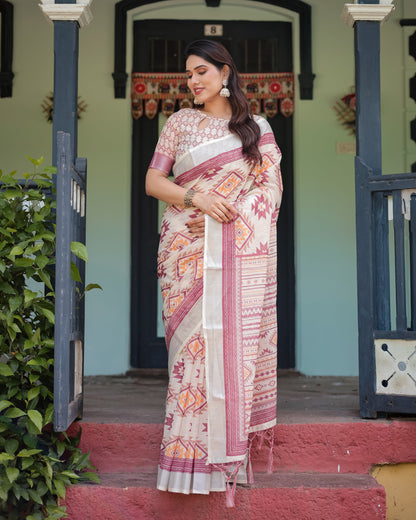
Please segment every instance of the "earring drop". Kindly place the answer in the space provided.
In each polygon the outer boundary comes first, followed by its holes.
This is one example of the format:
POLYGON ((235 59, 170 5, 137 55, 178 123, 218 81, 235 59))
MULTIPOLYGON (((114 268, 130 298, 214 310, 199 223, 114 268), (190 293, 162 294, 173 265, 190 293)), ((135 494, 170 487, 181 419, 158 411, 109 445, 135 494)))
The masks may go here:
POLYGON ((228 88, 227 87, 228 83, 228 79, 226 78, 224 78, 222 82, 223 86, 223 87, 220 92, 220 96, 225 97, 230 97, 230 92, 228 88))
POLYGON ((197 105, 202 105, 205 103, 198 101, 197 97, 195 97, 194 100, 194 104, 197 105))

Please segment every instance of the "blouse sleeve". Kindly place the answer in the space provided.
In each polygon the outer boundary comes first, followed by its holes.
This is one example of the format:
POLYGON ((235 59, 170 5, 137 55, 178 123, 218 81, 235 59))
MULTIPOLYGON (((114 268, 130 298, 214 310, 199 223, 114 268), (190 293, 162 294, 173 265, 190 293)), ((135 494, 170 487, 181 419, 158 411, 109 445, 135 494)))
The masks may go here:
POLYGON ((157 169, 169 175, 172 167, 175 161, 179 137, 178 128, 177 113, 170 115, 163 128, 156 146, 154 154, 149 167, 157 169))

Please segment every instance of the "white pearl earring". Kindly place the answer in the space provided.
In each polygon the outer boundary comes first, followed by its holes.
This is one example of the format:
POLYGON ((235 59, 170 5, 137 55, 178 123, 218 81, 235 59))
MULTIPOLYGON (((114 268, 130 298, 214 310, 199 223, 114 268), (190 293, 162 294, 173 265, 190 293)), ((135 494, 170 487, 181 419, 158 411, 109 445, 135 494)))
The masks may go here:
POLYGON ((220 96, 225 97, 230 97, 230 92, 228 88, 227 87, 228 83, 228 79, 226 78, 224 78, 222 82, 223 86, 223 87, 220 92, 220 96))

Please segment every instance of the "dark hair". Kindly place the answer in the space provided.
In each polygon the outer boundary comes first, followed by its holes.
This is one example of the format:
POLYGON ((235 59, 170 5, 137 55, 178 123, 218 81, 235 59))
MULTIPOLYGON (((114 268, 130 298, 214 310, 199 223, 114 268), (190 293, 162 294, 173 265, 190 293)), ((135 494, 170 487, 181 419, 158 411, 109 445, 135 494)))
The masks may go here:
POLYGON ((230 92, 229 102, 232 110, 232 115, 228 126, 230 131, 235 134, 241 139, 243 152, 252 164, 261 163, 261 155, 258 147, 258 143, 260 139, 260 131, 259 127, 252 117, 251 108, 241 88, 241 83, 236 66, 228 50, 221 44, 215 41, 209 40, 196 40, 188 45, 185 50, 185 60, 191 55, 198 56, 217 67, 220 72, 226 64, 229 68, 228 85, 230 92))

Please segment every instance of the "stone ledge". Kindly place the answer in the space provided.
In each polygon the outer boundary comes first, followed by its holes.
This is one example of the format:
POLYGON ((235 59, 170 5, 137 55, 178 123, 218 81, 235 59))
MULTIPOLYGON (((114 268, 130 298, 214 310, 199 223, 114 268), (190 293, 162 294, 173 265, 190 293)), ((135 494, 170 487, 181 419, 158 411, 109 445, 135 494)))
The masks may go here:
POLYGON ((391 4, 387 5, 375 4, 345 4, 342 14, 342 19, 352 28, 357 21, 374 21, 382 23, 387 20, 395 8, 395 6, 391 4))
POLYGON ((93 16, 89 5, 91 0, 87 3, 79 4, 41 4, 39 6, 47 19, 52 23, 55 21, 77 21, 80 27, 83 27, 89 24, 92 20, 93 16))
MULTIPOLYGON (((287 424, 278 424, 275 428, 275 443, 273 451, 275 466, 279 471, 332 473, 368 473, 372 466, 380 464, 416 463, 416 452, 408 447, 416 445, 416 420, 394 420, 392 421, 363 421, 355 423, 287 424)), ((101 473, 126 472, 135 471, 139 468, 157 468, 163 431, 163 424, 117 423, 86 423, 82 422, 70 426, 69 435, 75 435, 81 425, 82 431, 80 446, 83 451, 91 453, 91 462, 101 473)), ((261 449, 256 440, 253 445, 252 460, 254 472, 262 472, 267 468, 269 449, 265 446, 261 449)))
POLYGON ((319 520, 326 519, 349 520, 385 520, 385 490, 372 477, 351 475, 287 474, 259 475, 251 488, 238 487, 235 496, 235 508, 225 508, 225 493, 215 491, 209 495, 196 495, 185 496, 179 493, 167 493, 156 490, 156 474, 145 475, 140 472, 135 475, 101 475, 102 485, 77 485, 67 489, 65 503, 69 517, 73 520, 158 520, 165 518, 172 520, 183 520, 192 518, 200 520, 225 519, 230 520, 255 520, 262 518, 285 520, 319 520))

